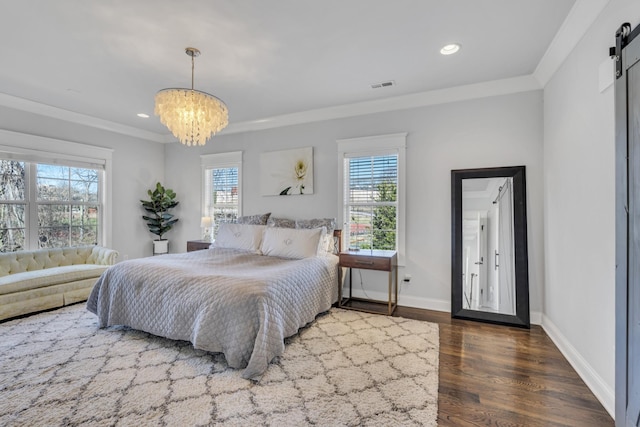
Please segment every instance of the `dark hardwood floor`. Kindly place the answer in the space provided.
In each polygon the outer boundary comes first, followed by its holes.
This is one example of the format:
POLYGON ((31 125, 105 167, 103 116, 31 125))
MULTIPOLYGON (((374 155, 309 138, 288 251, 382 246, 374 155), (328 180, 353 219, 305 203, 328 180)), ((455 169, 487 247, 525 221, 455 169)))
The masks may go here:
POLYGON ((533 325, 530 330, 455 319, 451 319, 448 313, 402 307, 398 307, 394 315, 438 323, 440 331, 438 426, 614 426, 614 421, 570 365, 541 327, 533 325))

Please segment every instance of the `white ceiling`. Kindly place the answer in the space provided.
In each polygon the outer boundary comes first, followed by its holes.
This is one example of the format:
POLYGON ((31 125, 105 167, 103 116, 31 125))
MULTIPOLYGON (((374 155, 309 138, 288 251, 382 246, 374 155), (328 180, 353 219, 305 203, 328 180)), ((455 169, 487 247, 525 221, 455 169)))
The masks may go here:
POLYGON ((216 95, 226 102, 230 111, 230 130, 297 114, 375 102, 379 103, 466 85, 533 75, 548 50, 553 54, 554 38, 570 25, 577 9, 595 15, 607 1, 601 0, 323 0, 102 0, 0 0, 0 105, 82 122, 91 119, 134 134, 136 130, 150 139, 162 140, 169 133, 153 114, 153 97, 158 90, 169 87, 190 87, 191 63, 183 48, 191 45, 203 51, 195 64, 195 88, 216 95), (440 56, 439 49, 451 41, 463 45, 459 53, 451 56, 440 56), (394 79, 396 86, 372 90, 370 84, 394 79), (140 111, 152 115, 148 120, 136 117, 140 111))

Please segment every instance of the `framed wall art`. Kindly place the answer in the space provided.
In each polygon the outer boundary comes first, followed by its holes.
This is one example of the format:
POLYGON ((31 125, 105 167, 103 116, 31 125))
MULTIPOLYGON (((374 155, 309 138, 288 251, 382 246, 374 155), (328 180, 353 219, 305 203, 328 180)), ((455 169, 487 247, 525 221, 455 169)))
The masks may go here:
POLYGON ((277 151, 262 153, 260 159, 260 169, 261 195, 265 196, 278 195, 302 195, 313 194, 313 147, 307 147, 305 148, 277 151))

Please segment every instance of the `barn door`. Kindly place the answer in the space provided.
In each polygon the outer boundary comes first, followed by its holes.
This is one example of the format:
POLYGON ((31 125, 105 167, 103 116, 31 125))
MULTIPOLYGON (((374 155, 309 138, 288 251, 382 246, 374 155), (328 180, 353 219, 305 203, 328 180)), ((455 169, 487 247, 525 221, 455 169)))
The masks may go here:
POLYGON ((616 66, 616 140, 616 418, 616 426, 633 427, 640 427, 640 61, 640 37, 636 37, 640 27, 631 32, 629 26, 625 23, 617 33, 616 66))
MULTIPOLYGON (((628 146, 629 153, 628 164, 629 229, 628 236, 628 302, 627 363, 628 367, 627 380, 627 426, 640 426, 640 420, 640 63, 636 62, 632 67, 628 68, 628 121, 629 125, 628 146)), ((638 52, 640 45, 640 38, 634 44, 638 52)))

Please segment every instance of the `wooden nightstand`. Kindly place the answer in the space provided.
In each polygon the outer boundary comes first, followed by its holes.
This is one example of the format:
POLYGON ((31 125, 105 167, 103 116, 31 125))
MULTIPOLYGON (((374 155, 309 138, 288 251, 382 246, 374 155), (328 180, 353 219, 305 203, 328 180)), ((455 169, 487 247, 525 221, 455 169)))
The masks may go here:
POLYGON ((193 240, 191 241, 187 241, 187 252, 208 249, 212 242, 211 242, 207 240, 193 240))
POLYGON ((342 294, 342 282, 339 283, 339 299, 338 303, 339 307, 379 314, 383 314, 392 315, 397 306, 398 296, 398 284, 397 255, 396 251, 382 250, 360 250, 358 251, 344 251, 339 254, 339 264, 340 268, 349 268, 349 297, 343 298, 342 294), (352 297, 352 268, 383 271, 388 272, 388 301, 384 301, 372 300, 352 297), (357 304, 363 302, 368 304, 357 304))

